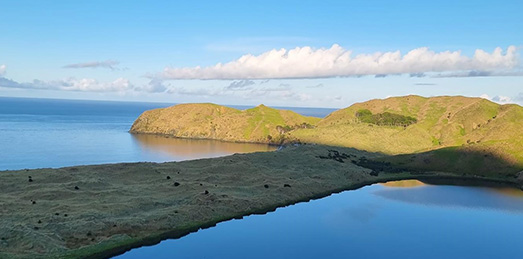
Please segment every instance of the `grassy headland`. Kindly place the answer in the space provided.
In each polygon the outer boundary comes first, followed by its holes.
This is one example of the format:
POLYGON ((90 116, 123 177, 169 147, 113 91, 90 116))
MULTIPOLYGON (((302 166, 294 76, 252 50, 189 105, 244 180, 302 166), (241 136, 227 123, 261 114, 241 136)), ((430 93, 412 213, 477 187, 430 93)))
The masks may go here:
POLYGON ((246 110, 238 110, 236 109, 209 103, 203 103, 201 104, 181 104, 166 108, 150 110, 145 112, 135 121, 130 130, 131 133, 139 133, 167 135, 182 138, 205 139, 214 139, 226 141, 243 142, 268 143, 281 143, 289 139, 288 131, 299 128, 305 128, 310 127, 320 121, 319 118, 303 116, 291 111, 285 110, 279 110, 262 105, 246 110))
MULTIPOLYGON (((453 169, 479 170, 485 173, 498 169, 495 165, 479 167, 477 160, 490 161, 487 157, 497 157, 506 161, 507 169, 515 174, 523 169, 523 107, 516 105, 500 105, 484 99, 458 96, 423 97, 411 95, 364 102, 334 112, 322 119, 302 116, 292 112, 274 109, 261 105, 255 108, 241 111, 223 106, 208 104, 186 104, 144 112, 136 121, 131 129, 130 133, 148 133, 169 135, 177 137, 218 139, 227 141, 271 143, 276 144, 298 142, 350 147, 365 151, 381 153, 387 156, 414 154, 422 158, 423 163, 415 162, 410 165, 425 170, 441 170, 443 165, 459 166, 453 169), (474 154, 475 159, 461 159, 445 155, 449 149, 474 154), (438 161, 430 163, 426 161, 438 161)), ((399 158, 390 161, 403 163, 407 162, 399 158)))

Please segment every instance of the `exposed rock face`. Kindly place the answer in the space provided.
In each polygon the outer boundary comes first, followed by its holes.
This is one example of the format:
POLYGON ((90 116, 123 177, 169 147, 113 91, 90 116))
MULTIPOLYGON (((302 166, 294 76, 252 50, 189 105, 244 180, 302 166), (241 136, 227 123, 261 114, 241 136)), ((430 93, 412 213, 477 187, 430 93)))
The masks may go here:
POLYGON ((280 143, 289 139, 289 135, 280 130, 284 128, 292 129, 304 125, 311 127, 319 121, 319 118, 309 117, 300 115, 291 111, 274 109, 261 105, 251 109, 243 110, 239 110, 214 104, 179 104, 171 107, 146 111, 135 121, 130 130, 131 133, 139 133, 160 134, 183 138, 191 138, 214 139, 229 141, 248 142, 271 143, 280 143))

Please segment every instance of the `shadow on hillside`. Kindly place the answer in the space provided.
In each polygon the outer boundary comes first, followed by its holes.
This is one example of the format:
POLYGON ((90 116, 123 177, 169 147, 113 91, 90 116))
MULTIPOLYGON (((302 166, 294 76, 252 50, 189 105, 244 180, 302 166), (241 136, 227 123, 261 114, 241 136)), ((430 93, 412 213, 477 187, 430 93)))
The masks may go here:
POLYGON ((372 159, 366 159, 358 161, 358 165, 380 171, 397 172, 401 171, 420 172, 432 171, 447 172, 464 176, 480 176, 498 178, 502 178, 516 180, 523 170, 523 165, 508 160, 498 155, 487 150, 473 150, 456 147, 451 147, 419 153, 388 156, 383 156, 372 159))

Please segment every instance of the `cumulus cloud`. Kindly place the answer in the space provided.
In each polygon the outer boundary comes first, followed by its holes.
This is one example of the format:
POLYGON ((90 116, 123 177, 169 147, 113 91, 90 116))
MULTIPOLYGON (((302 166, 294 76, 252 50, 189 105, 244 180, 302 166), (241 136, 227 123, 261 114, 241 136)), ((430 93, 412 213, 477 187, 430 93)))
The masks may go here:
POLYGON ((69 78, 67 79, 50 81, 34 80, 31 82, 20 83, 13 80, 2 77, 0 77, 0 87, 13 88, 29 89, 52 90, 77 91, 92 92, 119 92, 133 89, 134 87, 129 81, 128 79, 123 78, 119 78, 111 82, 100 82, 94 79, 90 79, 86 78, 82 79, 69 78))
POLYGON ((485 99, 490 100, 491 100, 491 97, 487 94, 483 94, 478 97, 485 99))
POLYGON ((477 71, 488 73, 511 70, 518 66, 517 50, 515 46, 510 46, 505 51, 498 47, 490 53, 480 49, 476 50, 472 57, 465 56, 459 51, 451 51, 435 52, 426 47, 414 49, 403 55, 400 51, 388 52, 381 52, 353 55, 352 51, 345 49, 335 43, 332 47, 315 49, 310 47, 299 47, 292 49, 276 49, 257 55, 248 54, 227 63, 219 63, 213 66, 203 67, 189 67, 175 68, 167 67, 158 77, 171 80, 184 79, 268 79, 317 78, 340 77, 375 75, 379 77, 388 75, 407 74, 414 76, 420 76, 426 73, 477 71))
POLYGON ((506 96, 494 96, 492 99, 492 101, 503 104, 509 103, 513 103, 512 99, 510 97, 506 96))
POLYGON ((523 102, 523 93, 519 93, 517 97, 512 98, 508 96, 498 95, 491 97, 489 95, 485 94, 480 95, 480 98, 482 98, 501 104, 508 104, 515 103, 522 104, 523 102))
POLYGON ((0 76, 1 76, 5 75, 7 67, 4 63, 3 65, 0 65, 0 76))
POLYGON ((165 92, 169 89, 169 85, 165 84, 165 83, 163 80, 159 79, 153 79, 147 84, 142 86, 138 86, 133 89, 136 91, 142 91, 152 93, 161 93, 165 92))
POLYGON ((80 63, 70 64, 63 66, 63 68, 72 68, 76 69, 83 68, 105 68, 113 70, 117 69, 116 66, 120 63, 117 61, 111 60, 108 60, 104 61, 96 61, 80 63))
POLYGON ((2 77, 0 77, 0 87, 15 88, 26 88, 21 84, 19 84, 19 83, 9 79, 2 77))

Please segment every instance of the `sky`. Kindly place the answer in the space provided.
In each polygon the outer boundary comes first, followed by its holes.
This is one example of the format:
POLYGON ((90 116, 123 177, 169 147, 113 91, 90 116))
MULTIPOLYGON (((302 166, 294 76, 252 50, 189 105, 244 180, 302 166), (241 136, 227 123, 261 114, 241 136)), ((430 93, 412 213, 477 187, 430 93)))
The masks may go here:
POLYGON ((193 102, 207 102, 236 105, 257 105, 340 108, 371 99, 414 94, 425 96, 460 95, 487 98, 496 102, 523 104, 523 67, 520 56, 523 45, 523 3, 519 1, 271 1, 66 1, 57 0, 0 1, 0 96, 182 103, 193 102))

